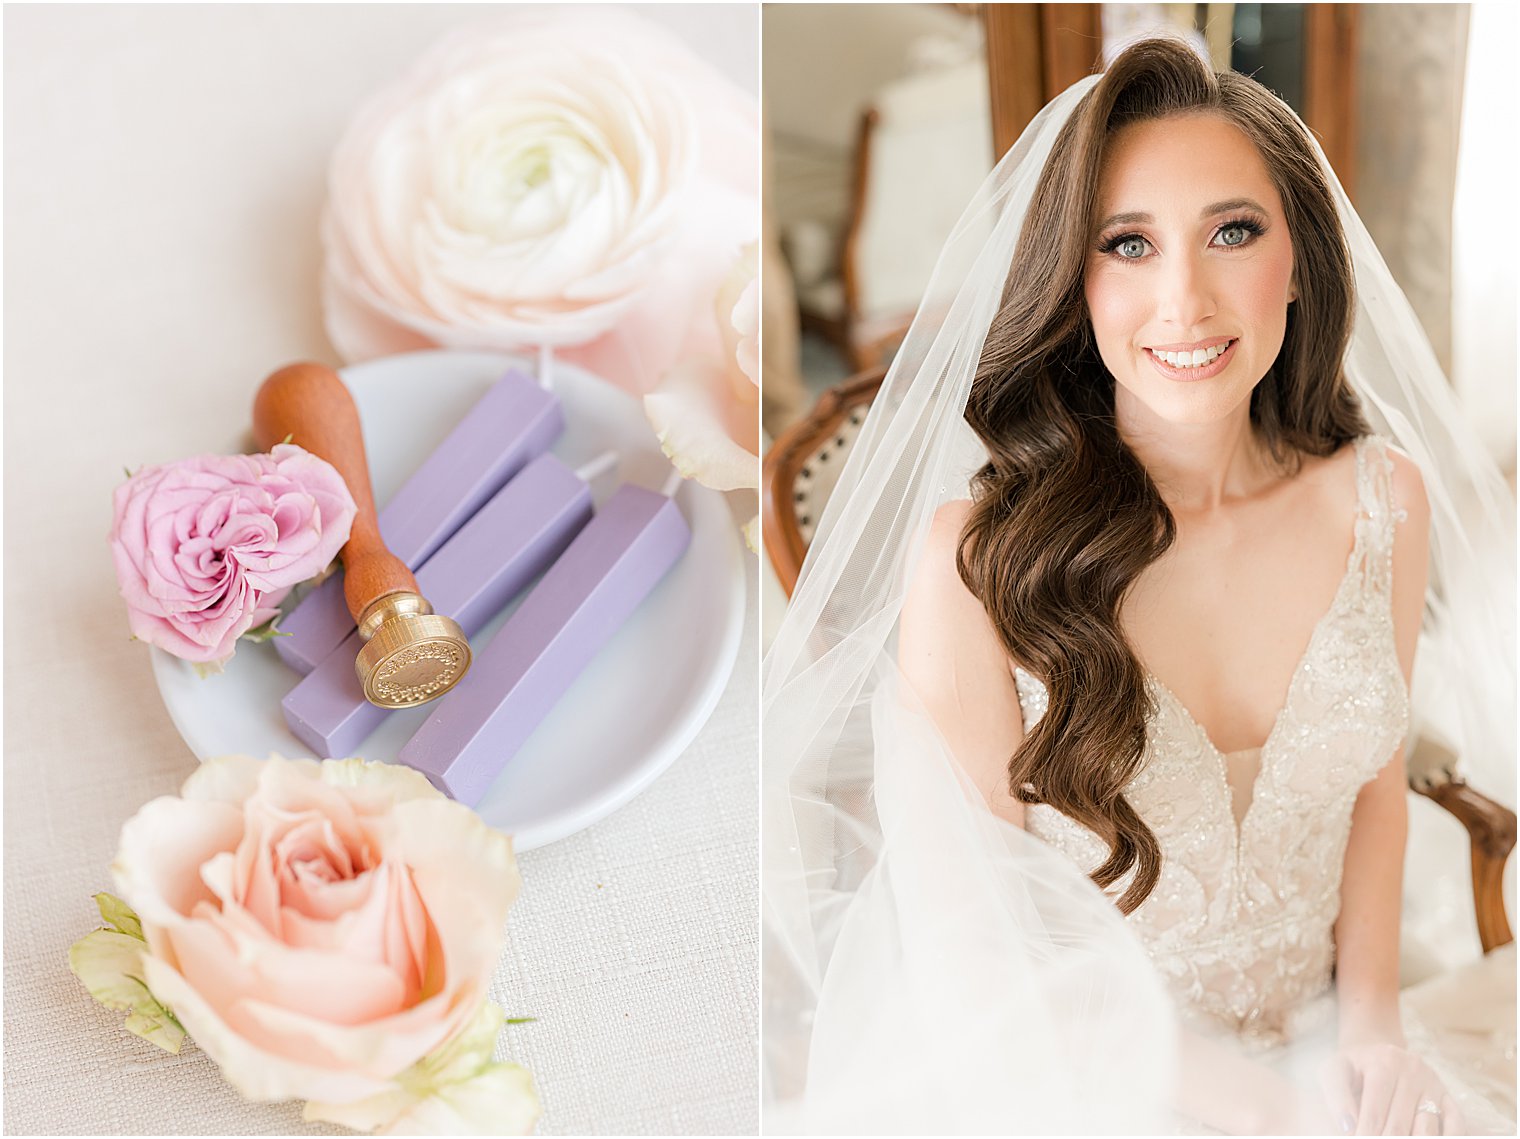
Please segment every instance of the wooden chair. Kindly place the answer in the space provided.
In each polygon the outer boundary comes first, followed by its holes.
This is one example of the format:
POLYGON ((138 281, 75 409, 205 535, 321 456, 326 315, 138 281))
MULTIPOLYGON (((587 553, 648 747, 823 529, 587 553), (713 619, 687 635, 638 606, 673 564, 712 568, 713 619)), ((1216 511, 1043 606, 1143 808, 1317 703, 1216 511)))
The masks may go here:
POLYGON ((810 288, 798 289, 800 326, 832 342, 844 355, 849 368, 859 371, 875 366, 884 352, 901 340, 914 316, 911 307, 869 318, 862 309, 859 256, 869 188, 874 139, 879 129, 880 112, 872 106, 861 114, 855 149, 850 160, 850 191, 848 207, 836 257, 838 274, 810 288))
MULTIPOLYGON (((788 596, 792 593, 819 517, 887 370, 879 367, 849 379, 824 394, 810 413, 780 436, 764 459, 762 483, 764 541, 769 559, 788 596)), ((1407 764, 1410 789, 1444 808, 1466 827, 1471 847, 1472 878, 1478 934, 1485 954, 1514 940, 1503 901, 1502 881, 1505 864, 1516 843, 1516 814, 1468 785, 1459 773, 1456 755, 1433 738, 1417 738, 1408 749, 1407 764)))
POLYGON ((878 89, 860 119, 850 170, 850 201, 835 257, 838 273, 813 286, 798 288, 801 324, 838 345, 853 371, 863 371, 885 360, 907 330, 941 249, 965 205, 993 165, 985 63, 977 58, 924 73, 900 77, 878 89))
POLYGON ((809 414, 785 431, 766 454, 762 474, 762 523, 766 550, 786 593, 790 596, 821 512, 861 424, 885 376, 886 366, 879 366, 854 377, 825 392, 809 414))

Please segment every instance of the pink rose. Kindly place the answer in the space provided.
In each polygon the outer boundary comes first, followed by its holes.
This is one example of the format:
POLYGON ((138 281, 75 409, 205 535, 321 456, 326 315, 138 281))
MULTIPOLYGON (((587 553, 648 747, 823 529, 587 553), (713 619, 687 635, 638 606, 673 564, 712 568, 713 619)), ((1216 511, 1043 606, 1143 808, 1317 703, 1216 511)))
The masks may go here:
POLYGON ((626 12, 603 9, 528 10, 460 30, 440 42, 401 80, 362 108, 333 155, 323 230, 325 252, 324 310, 328 335, 343 358, 354 361, 430 346, 506 350, 552 345, 564 356, 636 392, 647 391, 678 358, 718 348, 703 310, 739 248, 759 234, 757 102, 663 29, 626 12))
MULTIPOLYGON (((667 372, 658 388, 644 397, 646 414, 657 433, 663 449, 682 475, 717 490, 759 490, 759 330, 758 245, 750 244, 735 263, 715 298, 715 338, 722 346, 721 353, 686 359, 667 372)), ((744 528, 751 549, 758 550, 758 514, 744 528)))
POLYGON ((298 447, 282 443, 267 454, 199 457, 140 470, 115 491, 111 543, 121 594, 128 604, 130 628, 137 637, 191 662, 220 662, 232 656, 237 638, 273 617, 289 588, 318 574, 346 543, 356 508, 346 484, 330 464, 298 447))
MULTIPOLYGON (((125 824, 113 872, 120 894, 141 925, 140 976, 150 994, 131 1003, 166 1010, 246 1097, 258 1100, 307 1099, 307 1115, 366 1130, 416 1116, 421 1101, 442 1094, 430 1113, 467 1112, 500 1129, 530 1130, 538 1108, 524 1070, 490 1060, 501 1013, 485 1001, 519 880, 510 841, 406 767, 374 763, 225 757, 202 764, 177 796, 152 800, 125 824)), ((98 973, 80 972, 94 991, 108 989, 98 973)))

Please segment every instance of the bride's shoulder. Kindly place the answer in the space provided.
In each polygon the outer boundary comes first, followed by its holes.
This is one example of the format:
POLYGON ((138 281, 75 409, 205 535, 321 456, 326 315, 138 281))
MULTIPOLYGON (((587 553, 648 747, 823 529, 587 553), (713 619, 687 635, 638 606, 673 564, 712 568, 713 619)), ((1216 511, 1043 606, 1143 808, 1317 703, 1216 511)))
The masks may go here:
POLYGON ((910 583, 906 601, 909 608, 939 610, 946 606, 960 605, 967 599, 974 599, 960 577, 957 561, 962 535, 973 504, 968 500, 956 500, 941 505, 934 514, 910 583))
POLYGON ((945 502, 936 510, 932 520, 925 550, 926 556, 941 560, 948 558, 953 565, 973 504, 968 498, 945 502))
POLYGON ((1391 493, 1391 503, 1400 521, 1414 523, 1414 529, 1423 530, 1429 525, 1430 508, 1423 477, 1419 467, 1413 459, 1386 440, 1381 440, 1389 465, 1389 485, 1391 493))
POLYGON ((1348 442, 1329 457, 1315 460, 1317 467, 1306 468, 1305 474, 1320 482, 1320 492, 1329 508, 1343 512, 1350 486, 1359 509, 1369 509, 1372 502, 1384 503, 1393 580, 1398 584, 1396 608, 1412 608, 1413 617, 1403 616, 1418 625, 1417 609, 1424 592, 1431 509, 1420 467, 1411 457, 1382 436, 1370 435, 1348 442))
POLYGON ((1378 486, 1378 465, 1383 464, 1389 500, 1400 521, 1413 521, 1422 526, 1429 519, 1429 506, 1421 470, 1412 458, 1381 436, 1369 435, 1348 441, 1331 454, 1323 457, 1306 457, 1299 471, 1300 480, 1309 484, 1331 509, 1338 509, 1344 501, 1348 485, 1355 488, 1360 498, 1359 480, 1367 479, 1378 486))
POLYGON ((993 656, 1000 654, 997 637, 983 605, 961 577, 958 562, 962 536, 972 508, 970 500, 956 500, 941 505, 934 514, 918 560, 908 584, 902 615, 904 632, 909 640, 962 654, 993 656))

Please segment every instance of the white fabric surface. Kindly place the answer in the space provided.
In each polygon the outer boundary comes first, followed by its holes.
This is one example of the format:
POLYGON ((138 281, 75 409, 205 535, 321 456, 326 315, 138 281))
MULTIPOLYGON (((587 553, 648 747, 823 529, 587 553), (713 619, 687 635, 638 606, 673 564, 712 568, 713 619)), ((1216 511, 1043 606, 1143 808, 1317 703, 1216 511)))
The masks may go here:
MULTIPOLYGON (((96 1007, 66 967, 68 945, 99 924, 90 895, 110 886, 109 868, 121 824, 148 799, 176 791, 195 763, 157 698, 145 646, 130 642, 107 551, 111 491, 127 467, 242 446, 254 386, 273 366, 302 357, 337 363, 321 329, 317 224, 329 151, 361 98, 403 68, 442 31, 485 14, 481 8, 423 6, 7 8, 5 18, 5 313, 4 1128, 9 1133, 333 1133, 301 1124, 297 1105, 246 1105, 193 1046, 173 1057, 123 1031, 119 1014, 96 1007)), ((714 717, 675 766, 630 805, 580 835, 521 857, 524 885, 493 991, 507 1012, 539 1019, 504 1031, 499 1052, 532 1069, 545 1111, 539 1133, 754 1133, 757 1121, 756 637, 751 627, 714 717)), ((753 86, 758 18, 746 6, 651 11, 738 79, 753 86)), ((750 559, 748 605, 753 627, 757 574, 750 559)))

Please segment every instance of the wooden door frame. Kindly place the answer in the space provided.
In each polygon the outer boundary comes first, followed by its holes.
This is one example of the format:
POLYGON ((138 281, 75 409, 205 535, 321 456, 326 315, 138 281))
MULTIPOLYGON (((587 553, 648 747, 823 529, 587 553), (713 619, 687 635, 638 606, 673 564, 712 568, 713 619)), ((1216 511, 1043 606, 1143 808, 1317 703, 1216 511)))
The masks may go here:
MULTIPOLYGON (((1042 106, 1072 83, 1102 67, 1101 4, 985 4, 982 8, 989 73, 991 117, 996 157, 1004 155, 1042 106)), ((1304 119, 1318 139, 1349 197, 1356 199, 1355 139, 1357 126, 1356 69, 1360 5, 1319 3, 1305 5, 1304 40, 1304 119)))
POLYGON ((1001 157, 1042 107, 1072 83, 1102 67, 1101 4, 987 4, 982 8, 988 59, 992 125, 996 156, 1001 157))

